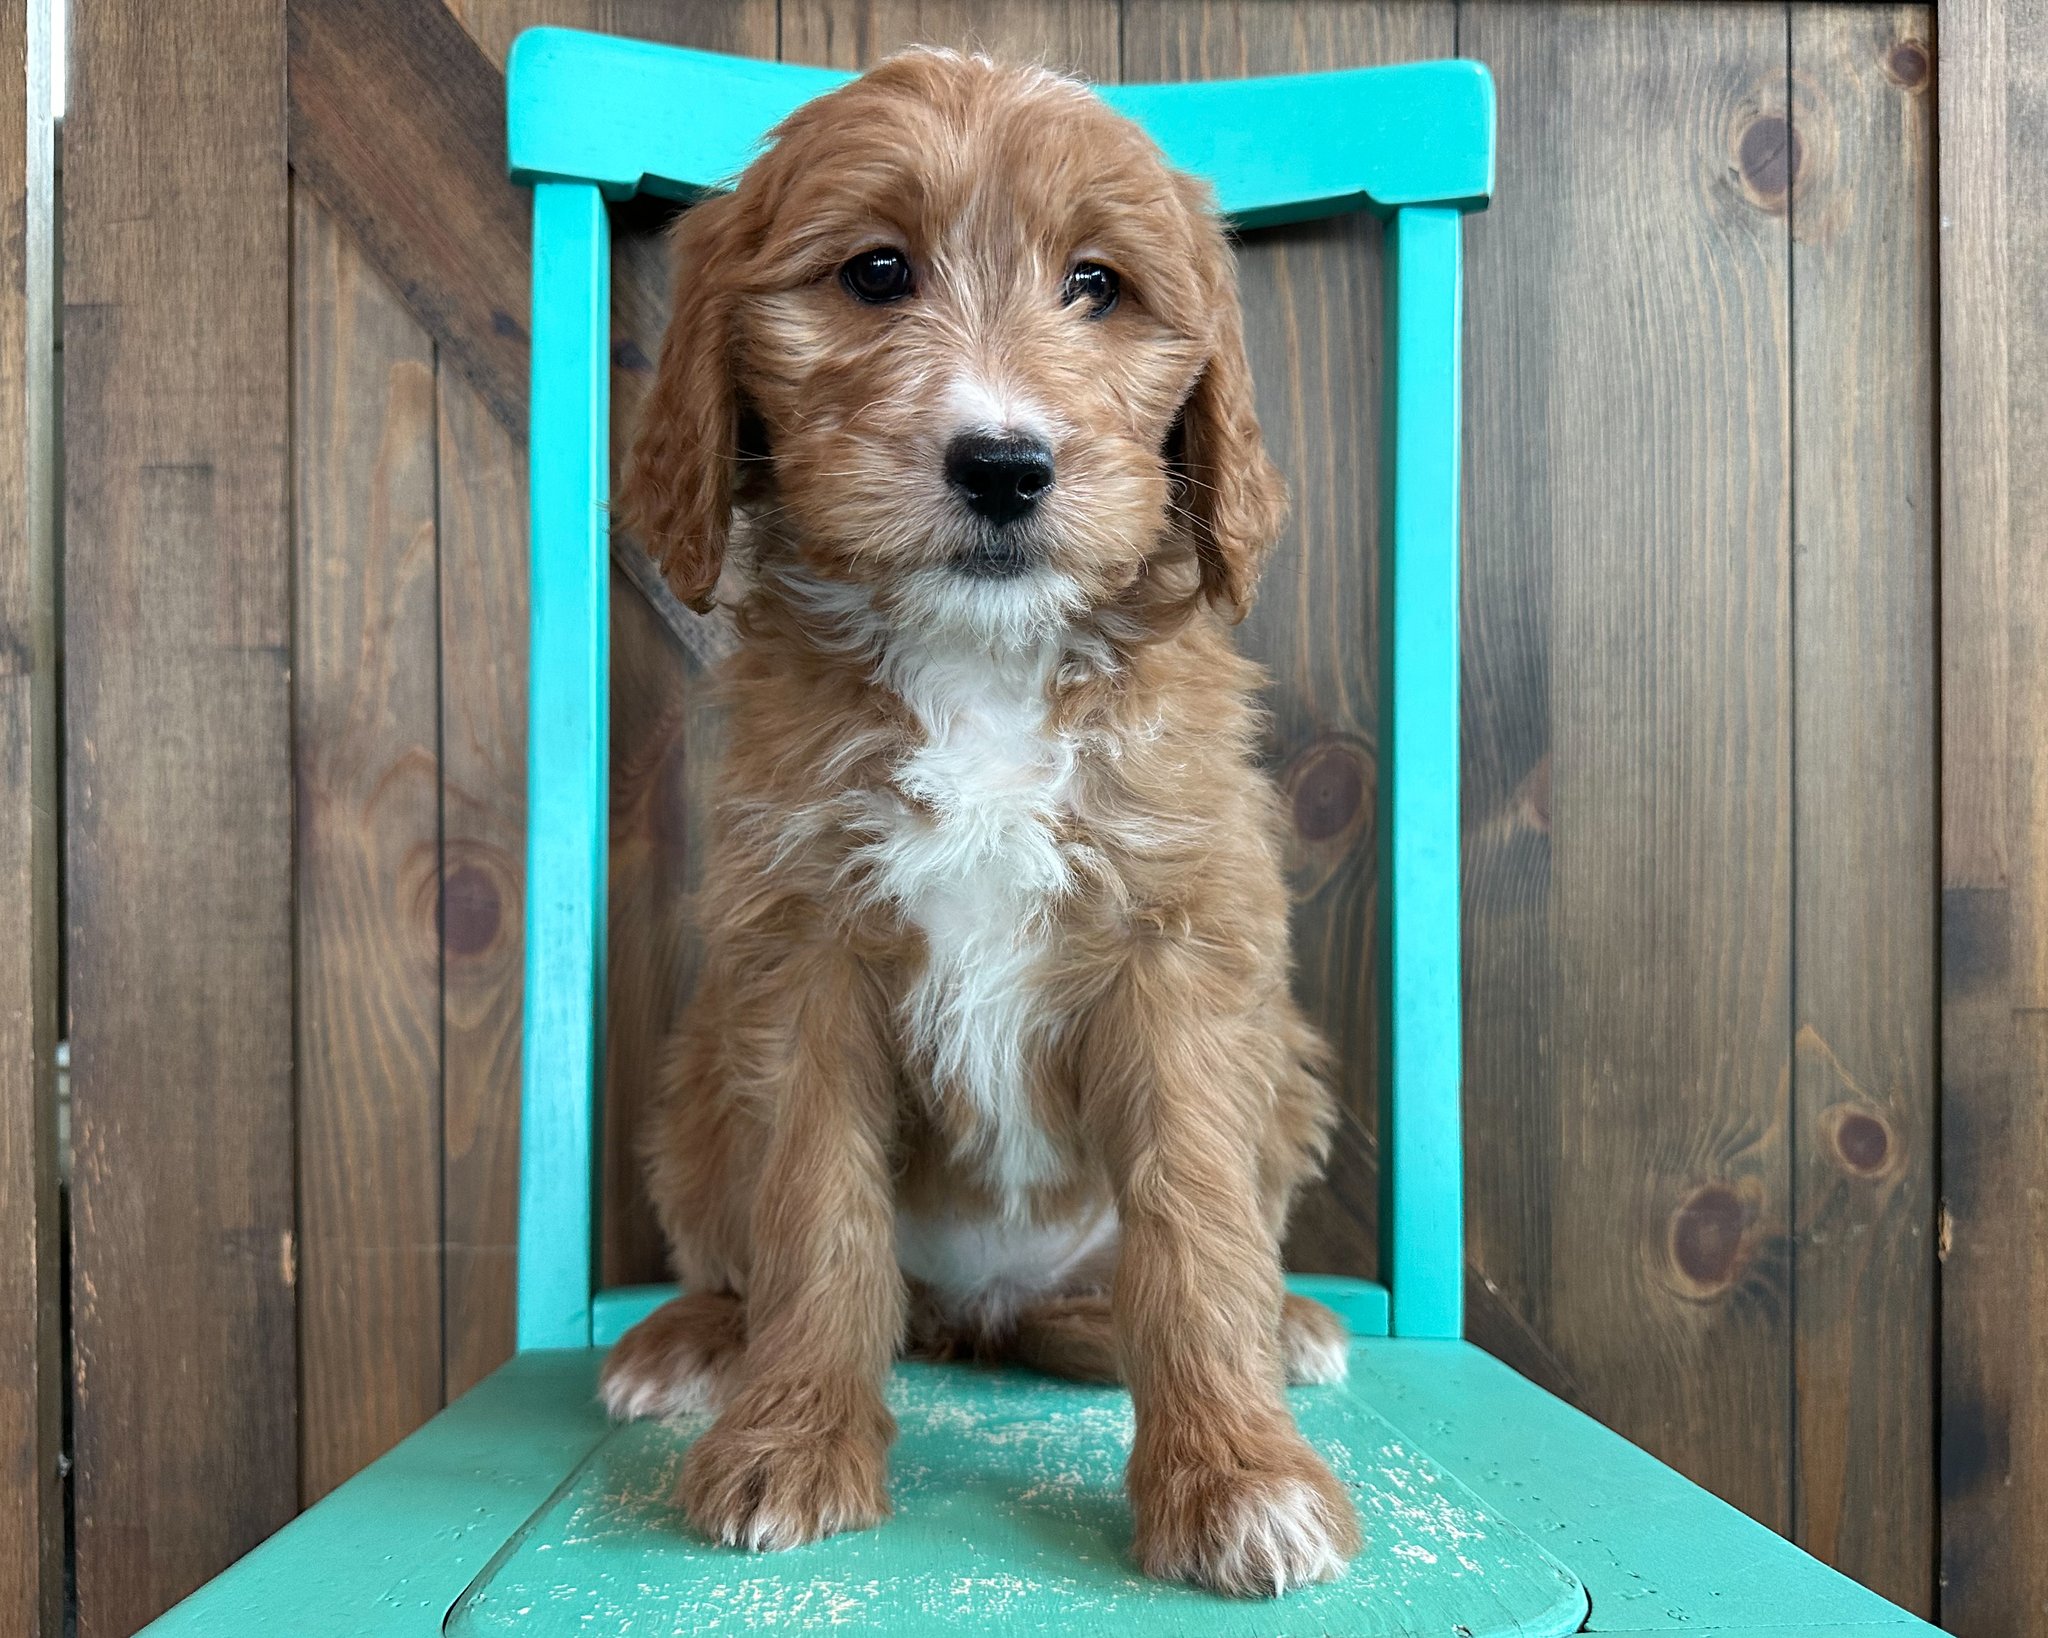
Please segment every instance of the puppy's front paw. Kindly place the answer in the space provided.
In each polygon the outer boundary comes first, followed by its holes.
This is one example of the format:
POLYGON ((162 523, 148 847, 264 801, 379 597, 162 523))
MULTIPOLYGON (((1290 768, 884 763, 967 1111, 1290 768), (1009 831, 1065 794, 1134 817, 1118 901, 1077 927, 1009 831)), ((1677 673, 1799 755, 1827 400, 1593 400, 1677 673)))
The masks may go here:
POLYGON ((888 1516, 886 1431, 843 1425, 820 1427, 806 1418, 750 1415, 738 1403, 688 1451, 677 1496, 693 1526, 715 1542, 757 1551, 784 1550, 842 1531, 872 1528, 888 1516))
POLYGON ((1280 1596, 1290 1588, 1336 1578, 1362 1545, 1351 1499, 1308 1445, 1290 1430, 1271 1439, 1269 1450, 1240 1449, 1213 1457, 1156 1462, 1143 1473, 1134 1454, 1130 1485, 1138 1524, 1134 1552, 1141 1569, 1157 1578, 1184 1581, 1234 1596, 1280 1596))

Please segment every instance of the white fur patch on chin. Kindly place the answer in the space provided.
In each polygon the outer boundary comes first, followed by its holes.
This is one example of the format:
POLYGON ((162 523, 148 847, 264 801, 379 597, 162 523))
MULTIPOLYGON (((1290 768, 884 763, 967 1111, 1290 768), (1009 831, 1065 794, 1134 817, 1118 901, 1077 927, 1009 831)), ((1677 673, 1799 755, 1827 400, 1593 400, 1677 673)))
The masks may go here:
POLYGON ((1288 1325, 1285 1329, 1285 1369, 1288 1382, 1295 1385, 1325 1385, 1341 1383, 1348 1378, 1349 1348, 1346 1340, 1325 1335, 1306 1326, 1288 1325))
POLYGON ((951 649, 955 657, 995 667, 1018 657, 1000 652, 1049 643, 1055 645, 1084 602, 1079 586, 1067 575, 1043 566, 1017 575, 979 578, 948 568, 927 568, 906 576, 890 589, 889 614, 894 630, 888 646, 898 676, 951 649), (968 654, 960 655, 960 647, 972 645, 968 654))
POLYGON ((813 634, 829 651, 871 662, 877 678, 918 706, 907 692, 930 682, 924 673, 935 669, 939 682, 959 682, 964 671, 1013 667, 1024 651, 1060 645, 1073 636, 1070 627, 1087 602, 1081 587, 1070 575, 1044 566, 1011 576, 977 577, 937 564, 899 575, 882 591, 851 582, 824 579, 800 567, 779 566, 773 580, 790 603, 819 623, 813 634))
POLYGON ((1331 1523, 1315 1490, 1300 1481, 1287 1481, 1273 1490, 1261 1490, 1245 1496, 1212 1571, 1217 1585, 1282 1595, 1290 1588, 1333 1579, 1342 1573, 1346 1562, 1336 1546, 1331 1523))
POLYGON ((665 1373, 625 1367, 605 1372, 600 1385, 600 1398, 609 1417, 619 1421, 714 1413, 722 1407, 723 1392, 715 1372, 699 1366, 665 1373))

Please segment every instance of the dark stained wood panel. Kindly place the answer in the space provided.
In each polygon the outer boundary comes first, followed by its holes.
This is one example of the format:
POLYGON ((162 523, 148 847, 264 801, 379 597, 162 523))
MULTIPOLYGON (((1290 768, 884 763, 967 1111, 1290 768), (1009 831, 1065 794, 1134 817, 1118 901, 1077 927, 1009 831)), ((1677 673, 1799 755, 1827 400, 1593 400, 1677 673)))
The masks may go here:
MULTIPOLYGON (((1377 711, 1376 615, 1381 235, 1376 223, 1355 218, 1250 234, 1239 257, 1247 341, 1266 439, 1291 488, 1292 516, 1240 638, 1272 672, 1270 759, 1293 819, 1290 853, 1298 995, 1336 1047, 1341 1118, 1327 1182, 1306 1194, 1296 1213, 1287 1253, 1296 1267, 1364 1275, 1375 1267, 1377 1238, 1376 1091, 1377 1039, 1371 950, 1376 852, 1374 814, 1377 711)), ((1125 18, 1125 73, 1132 80, 1206 79, 1442 57, 1456 52, 1452 5, 1201 3, 1131 0, 1125 18)))
POLYGON ((776 55, 776 5, 770 0, 443 0, 448 10, 459 19, 489 56, 502 65, 518 32, 539 26, 572 27, 772 60, 776 55))
POLYGON ((433 346, 346 233, 304 189, 294 210, 295 711, 299 1113, 298 1133, 302 1500, 315 1500, 416 1427, 442 1405, 441 958, 435 380, 433 346))
POLYGON ((1793 244, 1794 1004, 1793 1148, 1796 1425, 1793 1531, 1802 1546, 1909 1608, 1931 1616, 1934 1600, 1936 822, 1935 755, 1935 238, 1931 17, 1924 6, 1797 7, 1792 12, 1793 104, 1787 135, 1793 244))
POLYGON ((526 468, 523 451, 459 375, 443 368, 438 375, 442 858, 442 1249, 445 1391, 452 1401, 510 1356, 514 1339, 523 935, 528 587, 526 468))
POLYGON ((781 57, 787 61, 845 68, 864 67, 912 43, 982 51, 1003 60, 1036 62, 1103 81, 1119 79, 1119 0, 1033 0, 996 6, 972 0, 787 0, 782 7, 781 57))
POLYGON ((1950 0, 1939 7, 1940 300, 1942 528, 1941 615, 1942 936, 1941 1621, 1954 1632, 2005 1636, 2040 1631, 2048 1598, 2048 1373, 2040 1339, 2048 1325, 2048 1195, 2040 1181, 2048 1160, 2048 792, 2042 785, 2042 745, 2048 742, 2048 469, 2048 91, 2048 8, 1988 0, 1950 0))
MULTIPOLYGON (((1593 1403, 1574 1359, 1576 1339, 1551 1320, 1551 1254, 1562 1158, 1555 1039, 1560 977, 1553 906, 1553 536, 1555 459, 1544 445, 1555 435, 1545 379, 1560 354, 1577 355, 1554 310, 1560 286, 1574 277, 1571 233, 1544 231, 1547 206, 1528 196, 1586 112, 1556 107, 1540 85, 1566 72, 1570 45, 1542 35, 1515 42, 1512 58, 1495 62, 1483 20, 1461 11, 1461 49, 1517 76, 1501 94, 1499 188, 1494 206, 1467 222, 1461 638, 1461 787, 1468 1334, 1538 1382, 1584 1408, 1593 1403)), ((1583 193, 1594 187, 1592 168, 1570 181, 1583 193)), ((1591 383, 1584 391, 1598 403, 1614 389, 1591 383)))
MULTIPOLYGON (((452 363, 517 439, 525 437, 528 349, 528 241, 532 197, 507 176, 502 55, 517 27, 505 31, 495 66, 444 5, 413 0, 288 0, 291 153, 294 173, 350 231, 452 363)), ((629 402, 657 344, 664 296, 657 267, 645 258, 621 257, 615 270, 613 310, 618 382, 629 402)), ((715 633, 671 596, 650 563, 622 537, 613 557, 687 648, 715 644, 715 633)), ((534 21, 577 21, 547 15, 544 7, 534 21)))
POLYGON ((1785 123, 1786 17, 1779 8, 1705 5, 1601 8, 1466 4, 1459 46, 1492 66, 1502 92, 1499 202, 1469 229, 1466 593, 1474 778, 1466 799, 1473 1252, 1510 1313, 1485 1337, 1610 1424, 1772 1525, 1788 1525, 1791 1426, 1788 1099, 1791 1075, 1790 438, 1785 123))
POLYGON ((76 1598, 81 1638, 121 1638, 286 1521, 298 1503, 293 1166, 289 269, 282 8, 273 0, 103 0, 73 13, 71 95, 65 134, 65 288, 67 903, 74 1114, 73 1263, 76 1598))
POLYGON ((508 423, 524 421, 528 343, 528 197, 507 178, 502 74, 493 76, 464 32, 439 4, 396 6, 376 0, 292 0, 290 10, 291 167, 346 226, 409 302, 426 307, 441 323, 430 324, 442 348, 508 423))
POLYGON ((25 0, 0 0, 0 361, 9 390, 0 399, 0 1629, 29 1638, 56 1638, 62 1629, 61 1360, 54 1051, 58 1007, 55 579, 51 513, 53 372, 53 167, 47 39, 25 0))

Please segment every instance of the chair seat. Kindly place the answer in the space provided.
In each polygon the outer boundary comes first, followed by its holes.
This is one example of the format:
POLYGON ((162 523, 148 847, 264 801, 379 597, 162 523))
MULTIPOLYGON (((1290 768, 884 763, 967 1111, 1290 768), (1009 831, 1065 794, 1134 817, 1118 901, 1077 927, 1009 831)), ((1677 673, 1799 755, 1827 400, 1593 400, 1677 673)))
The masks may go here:
POLYGON ((885 1528, 766 1558, 708 1547, 689 1538, 666 1503, 693 1424, 608 1427, 592 1396, 601 1351, 527 1352, 149 1629, 158 1638, 223 1638, 288 1631, 306 1638, 390 1638, 403 1634, 635 1635, 852 1630, 890 1634, 1047 1631, 1140 1634, 1550 1634, 1576 1631, 1884 1638, 1933 1630, 1823 1566, 1467 1343, 1370 1338, 1355 1342, 1347 1387, 1293 1390, 1300 1422, 1358 1497, 1370 1542, 1343 1580, 1271 1603, 1237 1603, 1140 1580, 1125 1564, 1130 1524, 1117 1481, 1131 1426, 1124 1394, 966 1366, 903 1366, 891 1387, 903 1432, 891 1463, 897 1515, 885 1528))
POLYGON ((907 1638, 1000 1631, 1094 1631, 1270 1638, 1292 1635, 1456 1632, 1554 1638, 1577 1631, 1586 1613, 1586 1592, 1566 1568, 1419 1453, 1359 1399, 1340 1388, 1298 1389, 1292 1396, 1301 1425, 1356 1496, 1372 1547, 1341 1581, 1296 1592, 1276 1606, 1230 1600, 1143 1579, 1127 1562, 1131 1522, 1120 1479, 1132 1432, 1131 1401, 1123 1391, 1071 1385, 1021 1371, 911 1365, 898 1370, 890 1394, 901 1432, 890 1462, 895 1515, 880 1529, 836 1536, 790 1553, 762 1558, 712 1546, 681 1530, 671 1500, 689 1438, 706 1422, 622 1427, 605 1438, 515 1548, 471 1587, 446 1628, 453 1638, 624 1632, 679 1638, 710 1632, 822 1632, 837 1627, 907 1638))

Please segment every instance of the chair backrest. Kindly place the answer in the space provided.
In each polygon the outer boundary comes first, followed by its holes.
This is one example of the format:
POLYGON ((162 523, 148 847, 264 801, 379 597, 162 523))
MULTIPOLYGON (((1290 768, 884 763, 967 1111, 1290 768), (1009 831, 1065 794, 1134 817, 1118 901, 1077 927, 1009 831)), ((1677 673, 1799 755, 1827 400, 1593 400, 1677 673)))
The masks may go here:
MULTIPOLYGON (((1144 125, 1176 165, 1209 179, 1230 221, 1243 228, 1370 210, 1387 224, 1381 486, 1378 966, 1382 1006, 1380 1096, 1381 1266, 1394 1334, 1456 1336, 1462 1329, 1457 585, 1462 213, 1485 205, 1493 180, 1493 88, 1482 65, 1452 61, 1230 81, 1102 87, 1103 98, 1144 125)), ((606 902, 610 237, 605 202, 644 192, 686 200, 730 183, 782 116, 851 76, 559 29, 531 29, 516 41, 507 75, 511 174, 534 187, 530 429, 531 581, 528 850, 518 1303, 519 1348, 586 1347, 592 1343, 606 902)))

